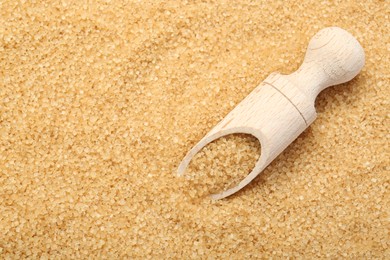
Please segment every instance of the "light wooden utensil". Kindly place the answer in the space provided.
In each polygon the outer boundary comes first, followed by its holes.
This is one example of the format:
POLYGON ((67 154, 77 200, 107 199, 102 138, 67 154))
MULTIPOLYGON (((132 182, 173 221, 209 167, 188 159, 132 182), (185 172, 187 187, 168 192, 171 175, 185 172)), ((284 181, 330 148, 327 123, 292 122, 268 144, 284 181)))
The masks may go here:
POLYGON ((242 101, 202 139, 189 151, 179 166, 178 171, 179 176, 183 174, 193 156, 209 143, 223 136, 235 133, 244 133, 254 135, 261 142, 261 155, 253 170, 236 186, 220 193, 211 195, 212 199, 220 199, 232 195, 247 185, 261 172, 316 119, 316 111, 314 106, 317 95, 324 89, 330 86, 347 82, 356 76, 364 66, 365 60, 364 50, 356 39, 346 31, 337 27, 330 27, 321 30, 310 40, 303 63, 297 71, 289 75, 283 75, 276 72, 270 75, 242 101))

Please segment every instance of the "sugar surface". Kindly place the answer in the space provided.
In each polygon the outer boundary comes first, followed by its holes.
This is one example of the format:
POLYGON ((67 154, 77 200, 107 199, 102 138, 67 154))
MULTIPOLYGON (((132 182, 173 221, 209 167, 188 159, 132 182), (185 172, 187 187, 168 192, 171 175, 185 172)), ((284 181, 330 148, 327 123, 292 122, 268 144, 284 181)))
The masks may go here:
POLYGON ((390 5, 388 1, 255 1, 92 1, 7 1, 0 1, 0 258, 146 258, 245 258, 249 257, 278 258, 390 258, 389 215, 389 131, 390 34, 389 25, 390 5), (358 38, 366 52, 366 64, 360 75, 350 83, 325 90, 317 99, 318 119, 246 189, 229 199, 214 202, 205 197, 194 199, 190 194, 198 189, 175 175, 178 164, 188 150, 271 72, 291 73, 300 65, 309 39, 321 28, 335 25, 345 28, 358 38))

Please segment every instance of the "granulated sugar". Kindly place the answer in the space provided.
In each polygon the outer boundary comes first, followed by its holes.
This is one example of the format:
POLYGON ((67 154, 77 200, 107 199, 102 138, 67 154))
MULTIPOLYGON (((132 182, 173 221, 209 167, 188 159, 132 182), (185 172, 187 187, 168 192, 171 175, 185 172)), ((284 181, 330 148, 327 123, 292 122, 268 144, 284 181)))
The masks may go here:
POLYGON ((390 259, 389 212, 390 152, 389 139, 390 1, 247 1, 118 1, 15 1, 0 1, 0 258, 11 259, 29 258, 78 259, 90 258, 173 259, 205 258, 218 259, 277 258, 390 259), (318 31, 326 26, 340 26, 356 36, 366 51, 366 65, 356 79, 346 84, 325 90, 316 98, 317 120, 258 177, 247 188, 224 200, 212 201, 206 194, 230 182, 221 176, 223 171, 246 175, 259 144, 237 137, 214 144, 199 159, 198 170, 187 176, 207 176, 213 168, 222 171, 210 173, 218 178, 199 178, 196 186, 184 177, 176 177, 177 168, 187 151, 272 72, 292 73, 302 62, 309 39, 318 31), (215 158, 232 158, 229 162, 215 158), (236 155, 249 159, 236 160, 236 155))
POLYGON ((236 134, 223 137, 209 144, 194 156, 185 174, 189 180, 189 184, 193 186, 197 196, 201 196, 206 194, 219 193, 227 189, 235 186, 247 176, 254 167, 260 155, 260 145, 258 140, 254 137, 250 135, 236 134))

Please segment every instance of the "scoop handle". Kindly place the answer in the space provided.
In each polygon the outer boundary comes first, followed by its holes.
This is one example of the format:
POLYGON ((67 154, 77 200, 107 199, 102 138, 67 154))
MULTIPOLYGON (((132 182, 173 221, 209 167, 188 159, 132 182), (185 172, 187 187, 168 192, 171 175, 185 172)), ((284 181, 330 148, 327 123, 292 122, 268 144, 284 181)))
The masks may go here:
POLYGON ((324 89, 331 86, 347 82, 356 76, 364 66, 365 60, 365 55, 362 47, 355 37, 348 32, 338 27, 328 27, 321 30, 313 36, 308 45, 304 60, 302 64, 296 72, 288 75, 288 79, 293 82, 310 98, 314 101, 317 95, 324 89))

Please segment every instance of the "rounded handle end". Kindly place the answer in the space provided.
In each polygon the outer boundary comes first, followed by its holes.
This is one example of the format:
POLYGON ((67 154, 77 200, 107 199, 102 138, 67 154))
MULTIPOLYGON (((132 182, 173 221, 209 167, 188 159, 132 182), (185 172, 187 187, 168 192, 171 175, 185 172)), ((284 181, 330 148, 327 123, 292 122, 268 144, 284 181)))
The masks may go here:
POLYGON ((348 32, 338 27, 329 27, 321 30, 310 40, 304 60, 301 66, 297 72, 293 73, 297 80, 307 93, 315 98, 319 92, 327 87, 347 82, 356 76, 360 72, 364 65, 365 61, 365 54, 362 47, 355 37, 348 32))

